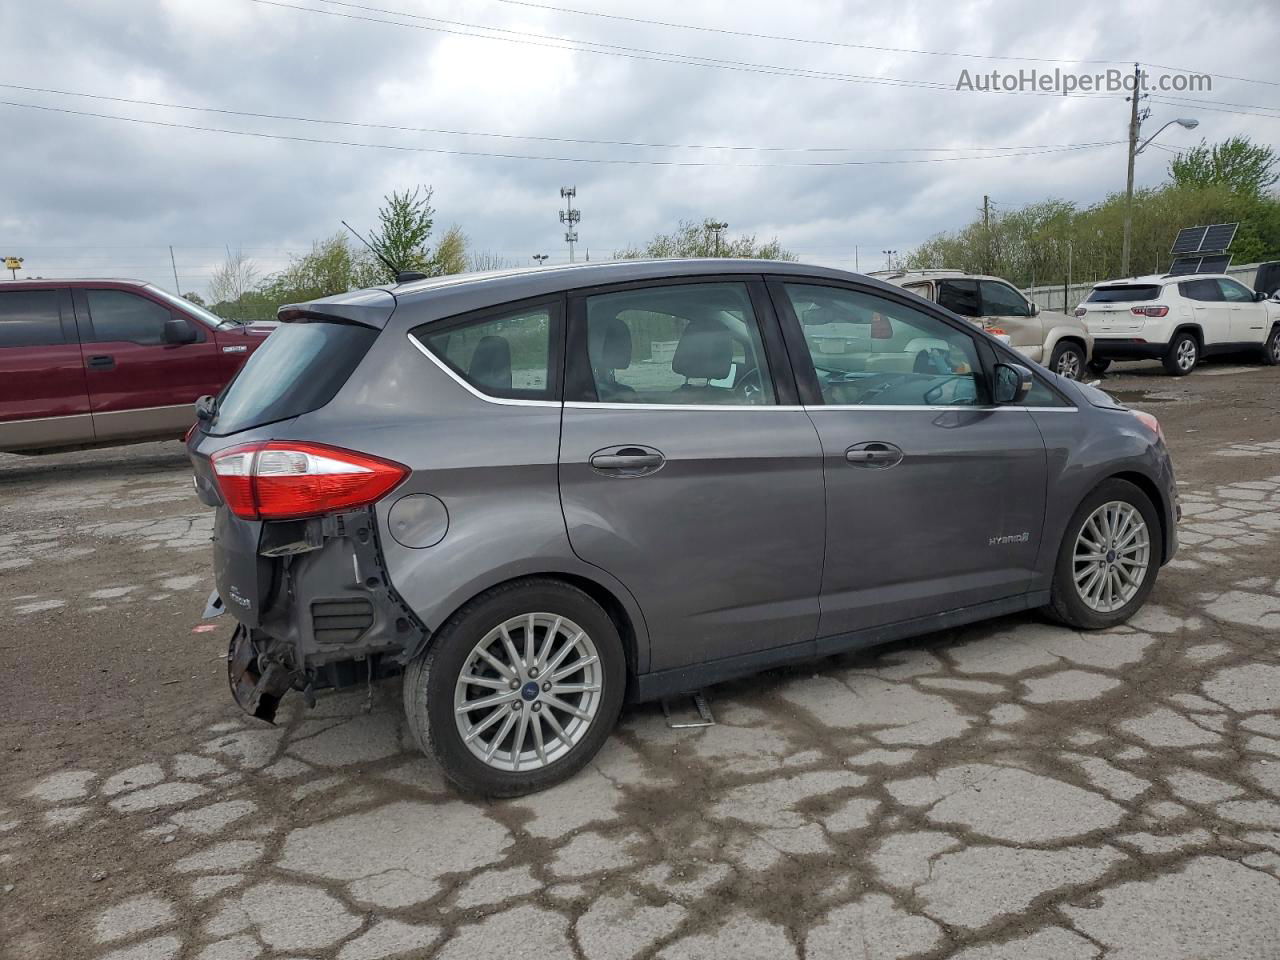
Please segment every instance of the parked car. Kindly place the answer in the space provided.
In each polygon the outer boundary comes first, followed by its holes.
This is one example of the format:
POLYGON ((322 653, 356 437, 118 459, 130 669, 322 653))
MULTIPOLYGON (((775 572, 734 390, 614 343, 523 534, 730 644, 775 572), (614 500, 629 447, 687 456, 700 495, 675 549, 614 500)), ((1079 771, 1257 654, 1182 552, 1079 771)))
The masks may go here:
POLYGON ((1091 367, 1095 372, 1104 372, 1112 360, 1160 359, 1168 373, 1182 377, 1192 372, 1203 357, 1231 353, 1253 353, 1266 365, 1280 364, 1280 304, 1226 275, 1198 275, 1194 276, 1151 276, 1098 283, 1075 311, 1094 335, 1094 360, 1091 367))
POLYGON ((998 277, 965 273, 957 270, 925 270, 879 274, 885 280, 913 292, 979 324, 990 332, 997 329, 1006 333, 1013 347, 1028 358, 1047 367, 1059 375, 1075 380, 1081 379, 1091 355, 1092 336, 1086 326, 1074 317, 1061 313, 1042 310, 1008 282, 998 277))
POLYGON ((228 609, 237 622, 227 659, 234 697, 251 714, 270 720, 286 692, 365 683, 403 671, 404 706, 413 735, 466 791, 506 797, 540 789, 581 769, 604 743, 625 699, 654 700, 783 663, 824 656, 1036 607, 1077 628, 1109 628, 1138 611, 1177 544, 1178 503, 1172 465, 1155 418, 1128 410, 1100 391, 1037 369, 974 325, 894 286, 833 269, 757 260, 691 260, 595 264, 427 280, 283 307, 280 326, 218 399, 200 403, 201 425, 187 440, 200 500, 216 508, 212 613, 228 609), (838 353, 821 345, 836 330, 844 340, 838 353))
POLYGON ((147 283, 131 280, 0 280, 0 378, 6 386, 0 393, 0 451, 38 453, 70 448, 180 438, 194 421, 194 401, 201 395, 219 392, 274 327, 275 323, 243 325, 224 320, 195 304, 147 283))

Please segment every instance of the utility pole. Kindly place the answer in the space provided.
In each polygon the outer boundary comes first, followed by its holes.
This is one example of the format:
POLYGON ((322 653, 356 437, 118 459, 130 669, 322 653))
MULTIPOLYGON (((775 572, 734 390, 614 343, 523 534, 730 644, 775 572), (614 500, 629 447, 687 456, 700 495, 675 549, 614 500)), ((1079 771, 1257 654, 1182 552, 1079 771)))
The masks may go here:
POLYGON ((983 195, 983 213, 984 233, 983 256, 983 272, 989 274, 991 270, 991 245, 990 222, 990 200, 989 195, 983 195))
POLYGON ((549 255, 543 254, 535 254, 531 256, 538 264, 540 266, 544 265, 546 260, 549 258, 549 255))
POLYGON ((566 225, 565 239, 569 249, 569 262, 574 263, 574 245, 578 239, 576 224, 581 220, 581 211, 572 207, 572 202, 576 195, 576 186, 569 186, 560 188, 560 195, 566 202, 566 209, 560 212, 560 222, 566 225))
POLYGON ((860 272, 859 261, 859 252, 858 247, 856 244, 854 247, 855 261, 855 272, 860 272))
POLYGON ((1142 78, 1140 64, 1134 63, 1134 86, 1129 98, 1131 106, 1129 127, 1125 208, 1123 228, 1121 276, 1129 276, 1132 226, 1132 210, 1135 164, 1141 127, 1149 111, 1139 111, 1140 90, 1142 78))
POLYGON ((720 222, 708 219, 704 223, 704 229, 710 233, 714 234, 714 253, 715 257, 721 257, 721 231, 727 229, 728 224, 724 222, 720 222))
POLYGON ((174 255, 174 250, 172 245, 170 245, 169 249, 175 284, 175 294, 180 297, 182 296, 180 285, 176 268, 176 261, 174 255))

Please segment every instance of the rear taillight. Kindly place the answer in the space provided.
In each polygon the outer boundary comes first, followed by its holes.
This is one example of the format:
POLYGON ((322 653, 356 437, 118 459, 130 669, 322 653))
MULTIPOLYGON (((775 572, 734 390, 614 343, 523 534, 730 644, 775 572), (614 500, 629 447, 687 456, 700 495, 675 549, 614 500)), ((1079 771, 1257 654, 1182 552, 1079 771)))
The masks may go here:
POLYGON ((1074 316, 1078 318, 1085 316, 1087 312, 1087 308, 1083 306, 1078 306, 1074 311, 1074 316))
POLYGON ((1166 316, 1169 310, 1168 306, 1136 306, 1131 308, 1131 315, 1157 318, 1166 316))
POLYGON ((1138 411, 1131 411, 1136 418, 1155 433, 1162 442, 1166 440, 1161 426, 1157 418, 1149 413, 1138 411))
POLYGON ((213 454, 211 462, 224 502, 236 516, 247 519, 278 519, 306 517, 365 506, 378 500, 401 482, 408 474, 408 468, 400 464, 354 451, 312 443, 274 441, 241 445, 213 454))

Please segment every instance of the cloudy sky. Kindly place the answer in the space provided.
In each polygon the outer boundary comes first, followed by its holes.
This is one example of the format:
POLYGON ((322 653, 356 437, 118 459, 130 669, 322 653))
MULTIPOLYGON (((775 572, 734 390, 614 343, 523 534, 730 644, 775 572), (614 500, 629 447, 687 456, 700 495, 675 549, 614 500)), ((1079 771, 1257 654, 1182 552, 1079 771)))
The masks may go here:
MULTIPOLYGON (((1280 143, 1280 68, 1273 0, 1237 3, 1228 15, 1201 0, 1078 0, 1069 4, 989 2, 636 0, 46 0, 7 5, 0 37, 0 185, 0 255, 22 255, 31 276, 138 276, 173 288, 168 249, 172 243, 183 290, 201 290, 227 249, 242 250, 269 273, 347 221, 368 230, 384 193, 416 184, 433 185, 439 224, 460 223, 474 248, 526 264, 533 252, 568 259, 558 215, 560 186, 577 185, 580 248, 597 260, 687 219, 720 218, 736 232, 778 237, 804 260, 846 267, 882 268, 886 248, 906 251, 932 234, 966 224, 989 193, 997 210, 1052 196, 1088 204, 1123 186, 1128 108, 1122 93, 1076 97, 955 91, 961 70, 1099 72, 1135 59, 1214 75, 1209 92, 1153 93, 1145 134, 1178 115, 1200 119, 1195 134, 1172 127, 1158 141, 1172 147, 1244 133, 1263 143, 1280 143)), ((1138 183, 1159 183, 1171 155, 1152 148, 1138 158, 1138 183)))

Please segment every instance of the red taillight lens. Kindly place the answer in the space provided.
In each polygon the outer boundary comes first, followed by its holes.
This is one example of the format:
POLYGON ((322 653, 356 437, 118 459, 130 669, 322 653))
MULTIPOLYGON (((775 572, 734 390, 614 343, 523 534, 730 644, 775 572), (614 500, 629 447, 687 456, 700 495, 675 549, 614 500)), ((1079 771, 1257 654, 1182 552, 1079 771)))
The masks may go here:
POLYGON ((1169 310, 1168 306, 1136 306, 1131 308, 1131 313, 1136 316, 1142 316, 1155 318, 1167 316, 1169 310))
POLYGON ((1138 411, 1132 411, 1133 415, 1141 422, 1155 433, 1162 442, 1166 440, 1161 426, 1157 418, 1149 413, 1138 411))
POLYGON ((388 493, 408 475, 408 468, 400 464, 365 454, 320 444, 280 441, 240 445, 214 454, 211 463, 225 503, 235 515, 247 519, 278 519, 306 517, 368 505, 388 493))
POLYGON ((1082 306, 1078 306, 1074 311, 1074 315, 1078 318, 1085 316, 1087 312, 1087 308, 1082 306))

